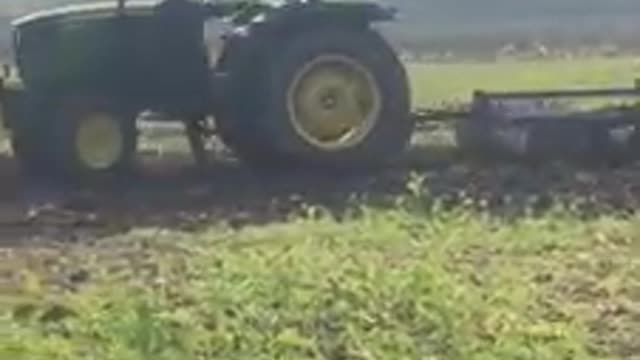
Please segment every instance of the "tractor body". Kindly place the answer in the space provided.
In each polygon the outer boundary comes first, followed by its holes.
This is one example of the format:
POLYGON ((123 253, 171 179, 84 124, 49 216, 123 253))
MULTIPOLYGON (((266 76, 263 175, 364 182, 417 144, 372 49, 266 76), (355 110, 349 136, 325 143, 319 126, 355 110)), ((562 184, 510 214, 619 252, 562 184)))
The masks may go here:
POLYGON ((123 98, 129 102, 142 104, 148 101, 150 93, 146 88, 152 89, 150 78, 144 75, 151 74, 159 69, 148 68, 154 64, 149 60, 152 53, 150 49, 156 48, 161 41, 152 36, 153 32, 150 13, 153 9, 148 5, 129 7, 122 16, 118 15, 115 2, 111 4, 95 4, 71 6, 67 8, 41 12, 18 20, 14 24, 14 45, 15 61, 20 78, 29 94, 43 96, 58 96, 71 93, 98 94, 123 98))
POLYGON ((119 173, 130 165, 136 146, 136 118, 142 111, 166 113, 166 120, 183 120, 189 129, 200 129, 203 118, 214 117, 216 129, 223 141, 249 163, 260 165, 296 164, 353 167, 392 158, 406 145, 412 129, 406 74, 392 50, 371 26, 373 22, 392 20, 393 12, 378 5, 367 3, 337 3, 293 1, 279 4, 252 2, 218 3, 197 3, 175 8, 163 1, 134 1, 113 2, 68 6, 31 14, 14 22, 14 51, 18 85, 3 85, 4 123, 11 130, 14 151, 26 169, 46 170, 80 177, 119 173), (230 23, 229 30, 221 35, 223 45, 218 58, 211 58, 204 40, 204 22, 219 18, 230 23), (325 146, 319 139, 323 136, 350 136, 343 127, 358 122, 369 121, 368 130, 357 139, 325 146))

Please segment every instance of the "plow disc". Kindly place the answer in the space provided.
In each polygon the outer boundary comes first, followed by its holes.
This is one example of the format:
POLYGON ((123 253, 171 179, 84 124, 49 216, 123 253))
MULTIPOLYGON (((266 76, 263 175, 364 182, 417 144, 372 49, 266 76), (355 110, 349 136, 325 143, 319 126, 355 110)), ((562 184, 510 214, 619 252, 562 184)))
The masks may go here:
POLYGON ((456 132, 457 144, 462 152, 473 157, 542 161, 559 160, 577 160, 585 162, 617 162, 633 160, 640 158, 640 108, 636 103, 640 95, 640 88, 634 88, 524 92, 475 92, 468 114, 457 123, 456 132), (602 99, 610 100, 614 98, 632 99, 631 104, 611 106, 609 100, 603 105, 587 108, 573 105, 569 100, 598 100, 597 104, 603 103, 602 99))

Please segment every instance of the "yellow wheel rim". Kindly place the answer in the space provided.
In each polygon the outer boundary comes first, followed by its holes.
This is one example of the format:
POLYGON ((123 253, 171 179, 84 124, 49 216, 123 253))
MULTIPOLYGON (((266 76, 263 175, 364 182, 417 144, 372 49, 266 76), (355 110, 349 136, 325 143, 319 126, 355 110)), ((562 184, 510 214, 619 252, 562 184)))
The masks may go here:
POLYGON ((315 58, 304 66, 294 77, 287 94, 287 106, 290 120, 297 133, 310 144, 325 150, 338 150, 357 145, 368 135, 374 126, 381 110, 381 94, 373 75, 364 67, 353 59, 339 55, 328 55, 315 58))
POLYGON ((114 165, 120 157, 123 150, 123 138, 120 127, 116 118, 108 114, 97 113, 91 114, 80 121, 77 130, 75 143, 78 156, 84 165, 92 169, 99 170, 106 169, 114 165))

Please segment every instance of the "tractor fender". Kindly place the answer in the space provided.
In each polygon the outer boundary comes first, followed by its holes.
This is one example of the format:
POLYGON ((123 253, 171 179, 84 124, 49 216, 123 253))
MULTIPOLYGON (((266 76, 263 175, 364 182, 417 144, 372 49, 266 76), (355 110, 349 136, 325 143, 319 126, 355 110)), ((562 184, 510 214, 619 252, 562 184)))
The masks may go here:
POLYGON ((384 7, 376 3, 368 2, 335 2, 313 1, 304 2, 293 2, 281 5, 261 6, 251 7, 232 21, 233 29, 223 36, 227 39, 245 38, 258 39, 264 43, 266 37, 281 39, 290 34, 309 29, 313 29, 324 26, 338 26, 367 28, 371 23, 395 20, 397 10, 392 7, 384 7))
POLYGON ((296 2, 285 5, 270 7, 252 17, 249 21, 250 26, 254 27, 256 31, 265 32, 276 36, 289 34, 293 32, 325 26, 340 26, 365 28, 376 22, 391 21, 395 19, 396 9, 369 2, 336 2, 311 1, 307 2, 296 2))
POLYGON ((389 21, 394 20, 396 12, 395 8, 387 8, 375 3, 361 2, 347 3, 314 1, 306 3, 295 3, 273 8, 263 13, 263 15, 252 19, 252 23, 263 24, 271 30, 291 29, 291 27, 304 26, 312 26, 320 24, 362 26, 366 26, 374 22, 389 21))
POLYGON ((279 5, 252 8, 244 15, 237 18, 232 29, 222 36, 225 44, 217 63, 219 71, 229 72, 232 67, 236 69, 240 68, 253 67, 260 61, 260 57, 271 52, 278 43, 286 42, 289 37, 304 31, 310 31, 319 30, 323 27, 334 27, 339 26, 365 29, 374 22, 393 21, 396 15, 396 9, 392 7, 387 7, 371 2, 329 2, 309 0, 308 2, 295 2, 279 5))
POLYGON ((281 44, 286 43, 291 36, 307 31, 322 31, 321 28, 332 27, 341 27, 367 29, 372 23, 395 20, 396 8, 387 7, 371 2, 329 2, 308 0, 308 2, 293 2, 281 5, 261 6, 252 7, 241 16, 236 18, 231 29, 223 35, 224 45, 216 63, 216 94, 213 108, 214 114, 226 107, 229 102, 236 101, 240 94, 245 94, 259 81, 261 65, 267 63, 269 57, 281 44))

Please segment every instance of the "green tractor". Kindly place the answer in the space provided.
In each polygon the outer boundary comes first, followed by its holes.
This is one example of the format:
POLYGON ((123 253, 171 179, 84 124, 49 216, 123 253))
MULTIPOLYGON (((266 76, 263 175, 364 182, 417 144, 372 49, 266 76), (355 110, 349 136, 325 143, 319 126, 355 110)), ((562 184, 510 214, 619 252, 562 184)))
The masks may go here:
POLYGON ((296 0, 278 2, 250 1, 231 2, 145 1, 114 0, 104 3, 73 5, 31 14, 14 21, 13 31, 16 77, 3 82, 1 103, 5 126, 9 130, 15 155, 23 168, 31 172, 61 175, 69 179, 93 179, 125 174, 135 165, 139 115, 149 111, 164 115, 163 120, 184 122, 195 155, 202 151, 202 140, 214 133, 244 162, 262 168, 311 167, 348 169, 377 167, 397 158, 409 143, 414 126, 410 111, 410 98, 407 73, 391 47, 373 26, 376 22, 393 20, 395 11, 372 3, 329 2, 296 0), (231 24, 221 36, 223 47, 214 60, 205 43, 205 23, 214 18, 231 24))

